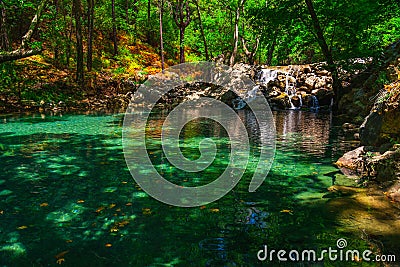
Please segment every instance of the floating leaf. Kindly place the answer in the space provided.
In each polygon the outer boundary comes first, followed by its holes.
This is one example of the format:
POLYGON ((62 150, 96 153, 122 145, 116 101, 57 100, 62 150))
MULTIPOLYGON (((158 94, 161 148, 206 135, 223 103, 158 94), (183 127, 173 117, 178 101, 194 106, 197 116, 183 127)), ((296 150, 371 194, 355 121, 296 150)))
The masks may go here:
POLYGON ((284 209, 279 212, 283 213, 287 213, 291 215, 293 215, 293 211, 288 209, 284 209))
POLYGON ((53 257, 57 258, 55 259, 59 259, 64 258, 64 257, 68 252, 69 254, 69 250, 65 250, 67 251, 63 251, 53 257))
POLYGON ((150 215, 152 212, 150 208, 143 208, 142 211, 143 214, 146 215, 150 215))

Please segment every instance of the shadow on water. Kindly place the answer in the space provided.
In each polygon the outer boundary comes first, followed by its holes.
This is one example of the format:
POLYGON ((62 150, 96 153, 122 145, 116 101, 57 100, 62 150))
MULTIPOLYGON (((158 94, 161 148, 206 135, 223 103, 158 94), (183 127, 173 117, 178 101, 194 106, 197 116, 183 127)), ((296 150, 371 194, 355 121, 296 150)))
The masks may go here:
MULTIPOLYGON (((64 116, 62 125, 58 120, 49 120, 39 124, 24 117, 20 126, 17 120, 11 124, 0 124, 0 144, 2 171, 0 175, 0 264, 7 266, 53 266, 59 263, 65 266, 260 266, 266 264, 257 260, 257 252, 265 245, 272 249, 313 249, 319 251, 330 246, 335 247, 337 238, 347 238, 349 249, 370 249, 373 237, 363 238, 362 225, 352 225, 343 220, 343 214, 354 202, 337 201, 341 197, 324 198, 338 171, 330 164, 340 151, 332 152, 335 146, 329 133, 331 126, 325 115, 320 117, 307 113, 289 115, 283 112, 275 114, 278 141, 276 156, 272 169, 264 183, 255 193, 248 193, 248 184, 252 175, 251 167, 234 190, 216 202, 196 208, 181 208, 165 205, 151 198, 135 184, 126 166, 121 147, 121 116, 64 116), (33 124, 31 128, 23 127, 27 122, 33 124)), ((213 130, 203 130, 208 125, 201 121, 200 126, 187 129, 186 137, 189 144, 193 134, 201 131, 205 135, 226 136, 215 124, 213 130)), ((286 263, 274 261, 271 266, 344 266, 339 262, 307 263, 286 263)), ((355 200, 359 208, 352 211, 366 210, 372 216, 379 215, 371 211, 370 203, 355 200)), ((387 233, 386 240, 400 240, 398 232, 387 233)), ((382 247, 393 252, 393 242, 382 247)), ((374 220, 385 221, 386 217, 381 214, 374 220)), ((359 262, 348 262, 346 266, 359 266, 359 262)), ((222 143, 220 152, 228 156, 222 143)), ((176 179, 188 179, 182 173, 176 179)), ((252 140, 257 141, 257 137, 253 135, 252 140)))

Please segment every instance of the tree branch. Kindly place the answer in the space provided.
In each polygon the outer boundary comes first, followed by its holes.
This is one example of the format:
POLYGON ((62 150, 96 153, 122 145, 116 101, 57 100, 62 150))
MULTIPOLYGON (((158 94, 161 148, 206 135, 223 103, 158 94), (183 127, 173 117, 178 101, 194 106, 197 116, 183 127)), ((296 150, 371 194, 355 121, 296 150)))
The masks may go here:
POLYGON ((24 36, 22 38, 22 42, 20 47, 16 50, 9 52, 0 52, 0 63, 6 62, 28 57, 38 54, 43 50, 41 49, 27 49, 28 43, 28 42, 31 38, 36 28, 42 13, 46 4, 48 0, 42 0, 40 3, 36 13, 32 20, 28 30, 24 36))
POLYGON ((27 43, 31 38, 36 28, 38 23, 41 16, 41 14, 48 0, 42 0, 41 3, 40 3, 36 13, 32 20, 29 28, 25 35, 22 38, 21 48, 23 49, 27 47, 27 43))
POLYGON ((23 49, 19 49, 10 52, 0 53, 0 63, 6 62, 28 57, 39 54, 42 50, 40 49, 33 49, 27 50, 23 49))

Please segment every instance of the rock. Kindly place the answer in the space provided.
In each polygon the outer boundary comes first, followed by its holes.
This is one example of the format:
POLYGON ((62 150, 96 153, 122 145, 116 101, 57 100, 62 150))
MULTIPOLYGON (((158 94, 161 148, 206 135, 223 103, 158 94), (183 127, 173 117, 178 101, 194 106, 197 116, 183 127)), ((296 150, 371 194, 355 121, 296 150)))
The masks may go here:
POLYGON ((311 93, 311 90, 306 86, 302 86, 298 88, 298 91, 303 91, 309 94, 311 93))
POLYGON ((383 122, 383 120, 382 115, 375 111, 372 111, 365 119, 363 123, 360 127, 360 137, 361 145, 363 145, 376 146, 379 140, 381 130, 383 122))
POLYGON ((397 180, 400 175, 400 149, 394 151, 392 150, 386 151, 383 155, 379 155, 375 156, 371 159, 369 163, 374 171, 373 176, 375 176, 377 181, 382 182, 392 181, 397 180))
POLYGON ((313 90, 314 88, 315 82, 316 84, 317 77, 315 76, 310 76, 308 77, 307 77, 304 83, 306 87, 310 90, 313 90))
POLYGON ((347 130, 356 129, 357 127, 356 125, 349 123, 344 123, 342 126, 343 129, 347 130))
POLYGON ((350 151, 346 153, 340 158, 339 157, 338 161, 334 164, 339 167, 344 174, 350 176, 359 176, 362 172, 363 170, 361 164, 360 164, 363 160, 363 156, 365 155, 366 151, 364 150, 364 146, 363 146, 351 151, 350 151))
POLYGON ((271 104, 274 106, 275 106, 280 109, 285 109, 289 107, 290 107, 289 102, 289 98, 287 94, 285 93, 280 93, 279 95, 270 99, 271 104))
POLYGON ((293 97, 292 95, 291 101, 293 105, 297 108, 301 107, 301 101, 299 95, 294 95, 293 97))
POLYGON ((332 99, 334 96, 334 95, 333 91, 328 90, 324 88, 319 88, 321 89, 316 89, 312 90, 312 94, 316 96, 318 99, 320 107, 321 106, 330 106, 331 104, 332 99))
POLYGON ((397 181, 395 184, 388 188, 386 192, 384 194, 392 201, 400 202, 400 181, 397 181))

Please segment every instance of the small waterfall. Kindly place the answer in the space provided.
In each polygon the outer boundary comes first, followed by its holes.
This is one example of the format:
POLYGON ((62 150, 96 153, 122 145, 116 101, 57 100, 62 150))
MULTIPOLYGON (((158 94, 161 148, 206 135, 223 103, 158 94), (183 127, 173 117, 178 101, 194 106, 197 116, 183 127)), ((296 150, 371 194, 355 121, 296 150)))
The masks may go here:
POLYGON ((313 111, 318 112, 320 107, 319 104, 319 102, 316 96, 314 95, 311 96, 311 101, 310 110, 313 111))
POLYGON ((275 80, 276 79, 278 74, 276 70, 268 69, 262 69, 259 73, 259 82, 264 85, 267 86, 268 86, 268 83, 275 80))
POLYGON ((297 96, 300 98, 300 106, 298 107, 295 106, 292 101, 293 95, 294 97, 297 93, 296 86, 296 82, 294 82, 288 77, 294 78, 295 81, 296 81, 296 78, 291 75, 292 67, 290 67, 288 71, 286 73, 285 88, 285 92, 288 96, 289 97, 290 109, 300 109, 302 105, 302 99, 300 95, 297 96))

